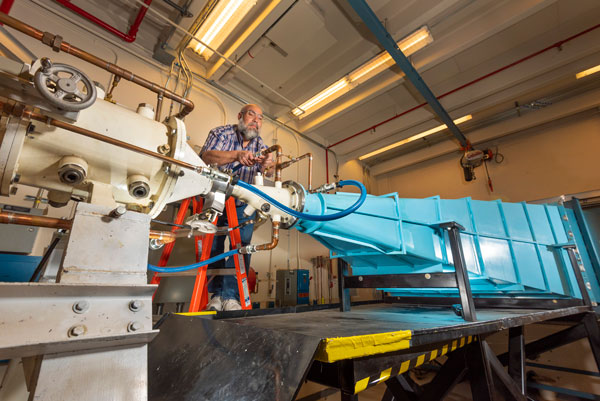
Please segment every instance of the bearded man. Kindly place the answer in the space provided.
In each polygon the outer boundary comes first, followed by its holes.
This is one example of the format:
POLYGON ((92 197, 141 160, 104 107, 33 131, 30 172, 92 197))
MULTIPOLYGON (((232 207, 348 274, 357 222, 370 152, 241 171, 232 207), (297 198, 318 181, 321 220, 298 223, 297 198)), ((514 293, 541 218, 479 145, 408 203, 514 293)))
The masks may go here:
MULTIPOLYGON (((217 165, 220 170, 234 170, 241 180, 252 184, 257 173, 265 173, 274 163, 270 155, 256 156, 258 152, 267 148, 260 135, 263 119, 262 109, 254 104, 246 104, 238 114, 238 124, 217 127, 211 130, 200 154, 203 161, 209 165, 217 165)), ((237 310, 241 308, 236 275, 226 275, 224 276, 215 276, 209 284, 208 289, 213 295, 207 307, 208 310, 237 310)), ((251 243, 253 230, 253 224, 249 224, 240 228, 242 247, 251 243)), ((214 236, 211 257, 216 256, 224 252, 225 236, 214 236)), ((242 202, 236 200, 236 209, 239 225, 254 218, 254 214, 250 216, 244 216, 243 211, 247 205, 242 202)), ((231 257, 224 261, 218 261, 208 266, 208 268, 235 268, 234 261, 231 257)), ((219 227, 227 225, 227 217, 225 213, 216 221, 219 227)), ((244 255, 246 269, 250 267, 250 255, 244 255)))

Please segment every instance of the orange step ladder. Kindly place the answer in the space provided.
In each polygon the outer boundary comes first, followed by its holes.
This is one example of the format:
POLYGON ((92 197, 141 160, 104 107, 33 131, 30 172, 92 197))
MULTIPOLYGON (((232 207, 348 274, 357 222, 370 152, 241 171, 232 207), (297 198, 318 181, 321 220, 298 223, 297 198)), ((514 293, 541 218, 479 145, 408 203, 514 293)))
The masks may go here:
MULTIPOLYGON (((189 308, 189 312, 198 312, 203 310, 206 306, 208 302, 207 279, 207 265, 198 268, 197 273, 189 308)), ((247 270, 244 257, 241 253, 232 256, 234 260, 236 275, 240 297, 240 303, 243 310, 252 309, 248 283, 247 270)), ((241 236, 238 221, 234 197, 230 197, 226 202, 226 212, 230 229, 235 228, 229 231, 230 249, 241 248, 241 236)), ((214 234, 194 235, 194 240, 196 255, 196 262, 204 261, 209 259, 214 239, 214 234)), ((202 209, 203 203, 202 199, 189 198, 184 200, 181 204, 174 222, 176 224, 182 224, 184 220, 191 201, 193 209, 193 213, 199 213, 202 209)), ((157 266, 165 267, 171 254, 175 243, 166 244, 157 266)), ((160 278, 156 272, 151 280, 151 284, 156 284, 160 283, 160 278)), ((178 227, 173 227, 171 231, 175 231, 178 227)))

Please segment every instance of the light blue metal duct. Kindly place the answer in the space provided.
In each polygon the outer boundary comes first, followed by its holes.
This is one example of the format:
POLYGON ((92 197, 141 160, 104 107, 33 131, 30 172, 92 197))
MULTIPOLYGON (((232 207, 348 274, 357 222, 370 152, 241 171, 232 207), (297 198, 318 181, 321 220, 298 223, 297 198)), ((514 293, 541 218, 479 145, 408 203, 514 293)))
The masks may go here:
MULTIPOLYGON (((469 198, 446 200, 435 197, 423 199, 402 199, 395 194, 380 196, 368 196, 363 205, 351 215, 330 222, 299 221, 296 227, 299 231, 310 234, 329 249, 333 258, 341 257, 352 266, 353 275, 368 275, 453 272, 454 268, 447 232, 438 228, 439 223, 455 221, 466 229, 460 234, 472 291, 475 296, 522 296, 546 298, 582 298, 567 252, 556 245, 572 243, 577 245, 585 271, 581 271, 593 302, 600 299, 600 287, 573 211, 560 205, 541 205, 522 203, 504 203, 500 201, 477 201, 469 198)), ((313 214, 329 214, 345 209, 356 201, 358 194, 350 193, 330 194, 307 194, 303 212, 313 214)), ((414 296, 453 295, 458 290, 445 288, 388 289, 391 296, 414 296)))

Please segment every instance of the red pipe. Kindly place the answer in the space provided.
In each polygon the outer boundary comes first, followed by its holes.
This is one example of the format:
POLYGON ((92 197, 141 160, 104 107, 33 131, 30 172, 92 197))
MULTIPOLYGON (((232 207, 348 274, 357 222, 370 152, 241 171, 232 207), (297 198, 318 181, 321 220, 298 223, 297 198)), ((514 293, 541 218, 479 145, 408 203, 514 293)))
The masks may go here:
POLYGON ((145 15, 152 0, 144 0, 145 6, 141 6, 136 17, 134 22, 130 27, 128 32, 124 33, 75 5, 71 3, 71 0, 56 0, 57 2, 106 30, 121 38, 123 40, 129 43, 134 42, 140 25, 145 15))
POLYGON ((1 4, 0 5, 0 12, 7 14, 9 13, 12 6, 14 2, 14 0, 3 0, 1 4))
MULTIPOLYGON (((8 15, 12 6, 14 2, 14 0, 3 0, 1 4, 0 5, 0 12, 1 12, 8 15)), ((4 25, 0 23, 0 26, 4 25)))
MULTIPOLYGON (((564 44, 600 27, 600 23, 565 39, 557 42, 545 48, 533 53, 514 62, 504 66, 467 83, 449 91, 437 97, 437 99, 441 99, 447 96, 463 89, 501 72, 539 55, 554 48, 559 48, 564 44)), ((393 120, 420 108, 424 107, 428 103, 424 102, 410 109, 395 115, 370 127, 328 146, 327 149, 342 143, 357 136, 374 129, 393 120)))

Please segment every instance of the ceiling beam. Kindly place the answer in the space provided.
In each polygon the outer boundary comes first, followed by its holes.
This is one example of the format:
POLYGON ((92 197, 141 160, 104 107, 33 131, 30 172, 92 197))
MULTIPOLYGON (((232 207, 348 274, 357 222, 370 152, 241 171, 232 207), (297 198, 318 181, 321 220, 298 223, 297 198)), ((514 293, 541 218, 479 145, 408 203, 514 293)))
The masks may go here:
POLYGON ((391 36, 384 27, 376 15, 368 5, 365 0, 348 0, 349 3, 356 12, 375 36, 383 47, 395 61, 405 74, 407 79, 412 83, 425 99, 440 119, 449 129, 459 142, 464 149, 469 148, 469 144, 466 138, 460 130, 454 123, 452 119, 444 108, 402 51, 398 47, 395 40, 391 36))

